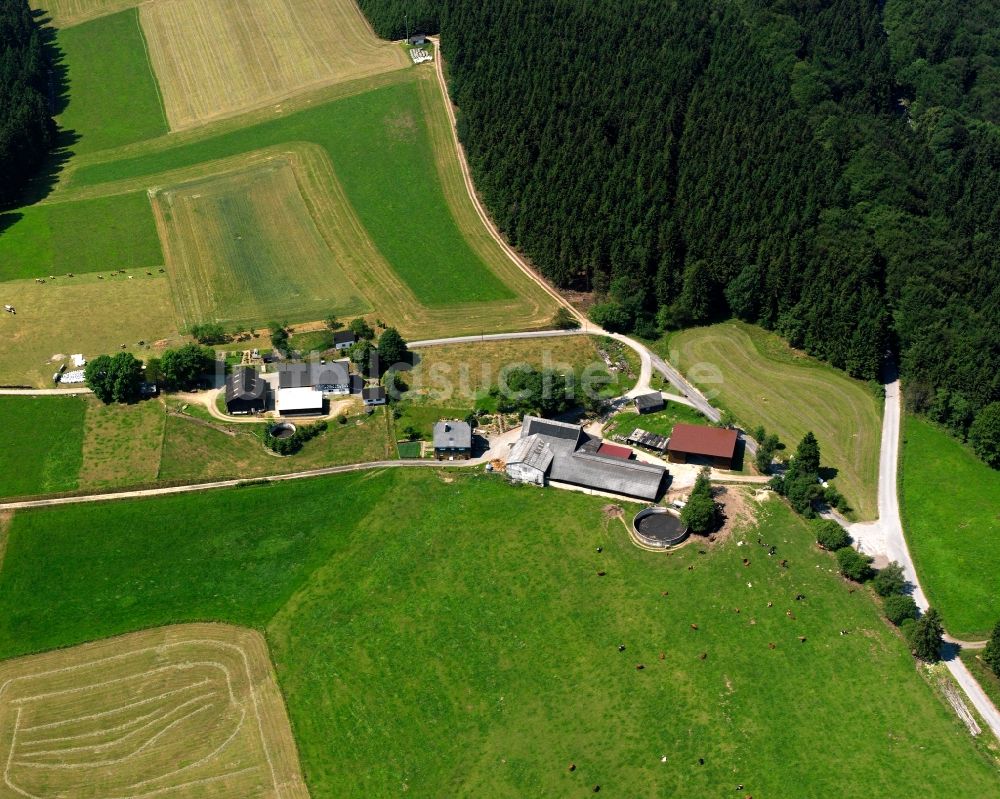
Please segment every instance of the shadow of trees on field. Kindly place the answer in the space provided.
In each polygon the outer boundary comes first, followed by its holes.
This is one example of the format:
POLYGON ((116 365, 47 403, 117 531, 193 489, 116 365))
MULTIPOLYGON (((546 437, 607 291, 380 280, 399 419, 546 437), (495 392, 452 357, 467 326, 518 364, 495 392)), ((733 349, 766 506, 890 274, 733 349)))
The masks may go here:
MULTIPOLYGON (((50 113, 54 117, 64 112, 70 103, 68 72, 65 54, 58 44, 55 29, 51 23, 51 19, 44 10, 32 10, 37 22, 48 67, 48 85, 47 90, 50 113)), ((76 131, 58 128, 54 145, 36 173, 23 189, 19 204, 26 205, 35 203, 47 197, 53 190, 63 169, 74 153, 73 148, 81 138, 76 131)), ((0 226, 0 234, 5 229, 0 226)))

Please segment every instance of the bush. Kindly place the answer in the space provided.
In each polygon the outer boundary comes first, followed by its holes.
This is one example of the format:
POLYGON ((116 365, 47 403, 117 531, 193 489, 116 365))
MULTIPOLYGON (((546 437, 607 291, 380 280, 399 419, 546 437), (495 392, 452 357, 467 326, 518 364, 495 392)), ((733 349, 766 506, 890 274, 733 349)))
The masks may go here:
POLYGON ((271 433, 269 428, 265 434, 265 444, 273 451, 283 455, 291 455, 300 451, 305 443, 327 430, 327 421, 321 421, 314 424, 298 427, 291 437, 282 439, 274 437, 271 433))
POLYGON ((141 362, 128 352, 119 352, 113 356, 101 355, 93 359, 86 365, 84 376, 86 385, 92 390, 96 397, 106 404, 113 402, 123 403, 135 401, 139 396, 139 389, 143 375, 141 362))
POLYGON ((273 349, 284 355, 288 353, 289 339, 289 334, 285 324, 273 322, 269 325, 271 342, 273 349))
POLYGON ((590 310, 589 315, 590 319, 596 324, 610 332, 627 332, 631 329, 633 320, 627 310, 615 302, 607 302, 594 305, 590 310))
POLYGON ((937 662, 940 658, 940 650, 943 640, 943 627, 940 615, 936 609, 930 607, 925 614, 918 619, 908 631, 908 638, 913 654, 919 659, 929 663, 937 662))
POLYGON ((176 349, 166 350, 160 361, 160 368, 163 380, 168 388, 172 390, 189 390, 196 386, 202 375, 211 371, 215 363, 215 354, 212 349, 191 343, 176 349))
POLYGON ((918 611, 917 605, 911 596, 902 594, 895 594, 887 597, 883 605, 883 611, 888 620, 898 627, 903 627, 906 620, 914 621, 917 619, 918 611))
POLYGON ((190 333, 199 343, 207 345, 223 343, 228 339, 221 324, 215 323, 205 323, 192 326, 190 333))
POLYGON ((707 469, 704 469, 698 476, 686 503, 681 512, 681 518, 685 525, 693 532, 697 534, 705 534, 712 531, 718 524, 718 511, 713 497, 707 469))
POLYGON ((981 410, 971 425, 969 432, 969 442, 978 456, 989 465, 994 468, 1000 468, 1000 402, 993 402, 981 410))
POLYGON ((993 628, 989 641, 983 651, 982 656, 983 661, 989 666, 994 673, 1000 676, 1000 621, 993 628))
POLYGON ((816 540, 821 547, 831 552, 835 552, 849 546, 851 542, 851 538, 845 529, 841 527, 838 523, 832 520, 823 520, 817 524, 816 540))
POLYGON ((564 330, 578 329, 581 325, 580 321, 564 306, 560 306, 554 315, 551 323, 554 328, 564 330))
POLYGON ((878 571, 873 581, 873 587, 880 596, 885 597, 889 597, 895 594, 900 594, 906 586, 906 580, 904 576, 902 566, 898 563, 894 561, 889 564, 884 568, 878 571))
POLYGON ((337 416, 337 420, 338 424, 342 425, 346 424, 348 420, 345 414, 342 413, 337 416))
POLYGON ((864 582, 872 576, 871 564, 873 559, 855 550, 851 547, 846 546, 837 550, 836 554, 840 573, 844 576, 856 582, 864 582))

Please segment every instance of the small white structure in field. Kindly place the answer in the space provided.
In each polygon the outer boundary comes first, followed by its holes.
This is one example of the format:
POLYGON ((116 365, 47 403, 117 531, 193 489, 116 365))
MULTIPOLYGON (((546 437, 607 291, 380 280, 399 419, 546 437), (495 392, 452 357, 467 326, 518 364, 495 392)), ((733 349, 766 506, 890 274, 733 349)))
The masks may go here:
POLYGON ((82 368, 86 365, 87 361, 82 354, 71 354, 71 360, 72 366, 76 369, 82 368))
POLYGON ((432 61, 433 57, 428 51, 421 48, 414 48, 409 51, 414 64, 418 65, 422 63, 432 61))

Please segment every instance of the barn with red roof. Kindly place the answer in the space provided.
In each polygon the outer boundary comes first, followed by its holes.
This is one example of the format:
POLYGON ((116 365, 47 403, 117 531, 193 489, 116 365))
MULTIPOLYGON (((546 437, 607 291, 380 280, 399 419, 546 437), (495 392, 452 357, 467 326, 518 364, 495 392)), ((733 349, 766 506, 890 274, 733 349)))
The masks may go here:
POLYGON ((675 463, 705 463, 720 469, 732 470, 736 452, 738 434, 736 430, 685 424, 678 424, 674 427, 667 446, 668 460, 675 463))

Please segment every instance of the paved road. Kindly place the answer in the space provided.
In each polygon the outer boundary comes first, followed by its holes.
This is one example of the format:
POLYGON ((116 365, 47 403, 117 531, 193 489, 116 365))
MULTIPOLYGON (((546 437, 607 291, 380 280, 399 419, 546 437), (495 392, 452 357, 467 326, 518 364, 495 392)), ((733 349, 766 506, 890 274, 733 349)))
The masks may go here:
MULTIPOLYGON (((912 586, 912 594, 917 605, 923 612, 929 607, 906 542, 901 520, 897 482, 901 419, 901 393, 899 380, 894 376, 885 386, 885 397, 878 483, 878 504, 879 516, 878 521, 848 525, 842 517, 829 515, 847 528, 854 539, 859 550, 871 555, 882 555, 902 566, 906 578, 912 586)), ((1000 739, 1000 713, 962 661, 958 657, 954 646, 946 646, 944 650, 945 664, 980 715, 996 736, 1000 739)), ((949 643, 963 643, 946 636, 949 643)), ((968 642, 975 648, 979 642, 968 642)))
POLYGON ((0 389, 0 395, 13 396, 45 396, 68 395, 79 395, 91 393, 90 389, 84 386, 68 388, 34 389, 0 389))

